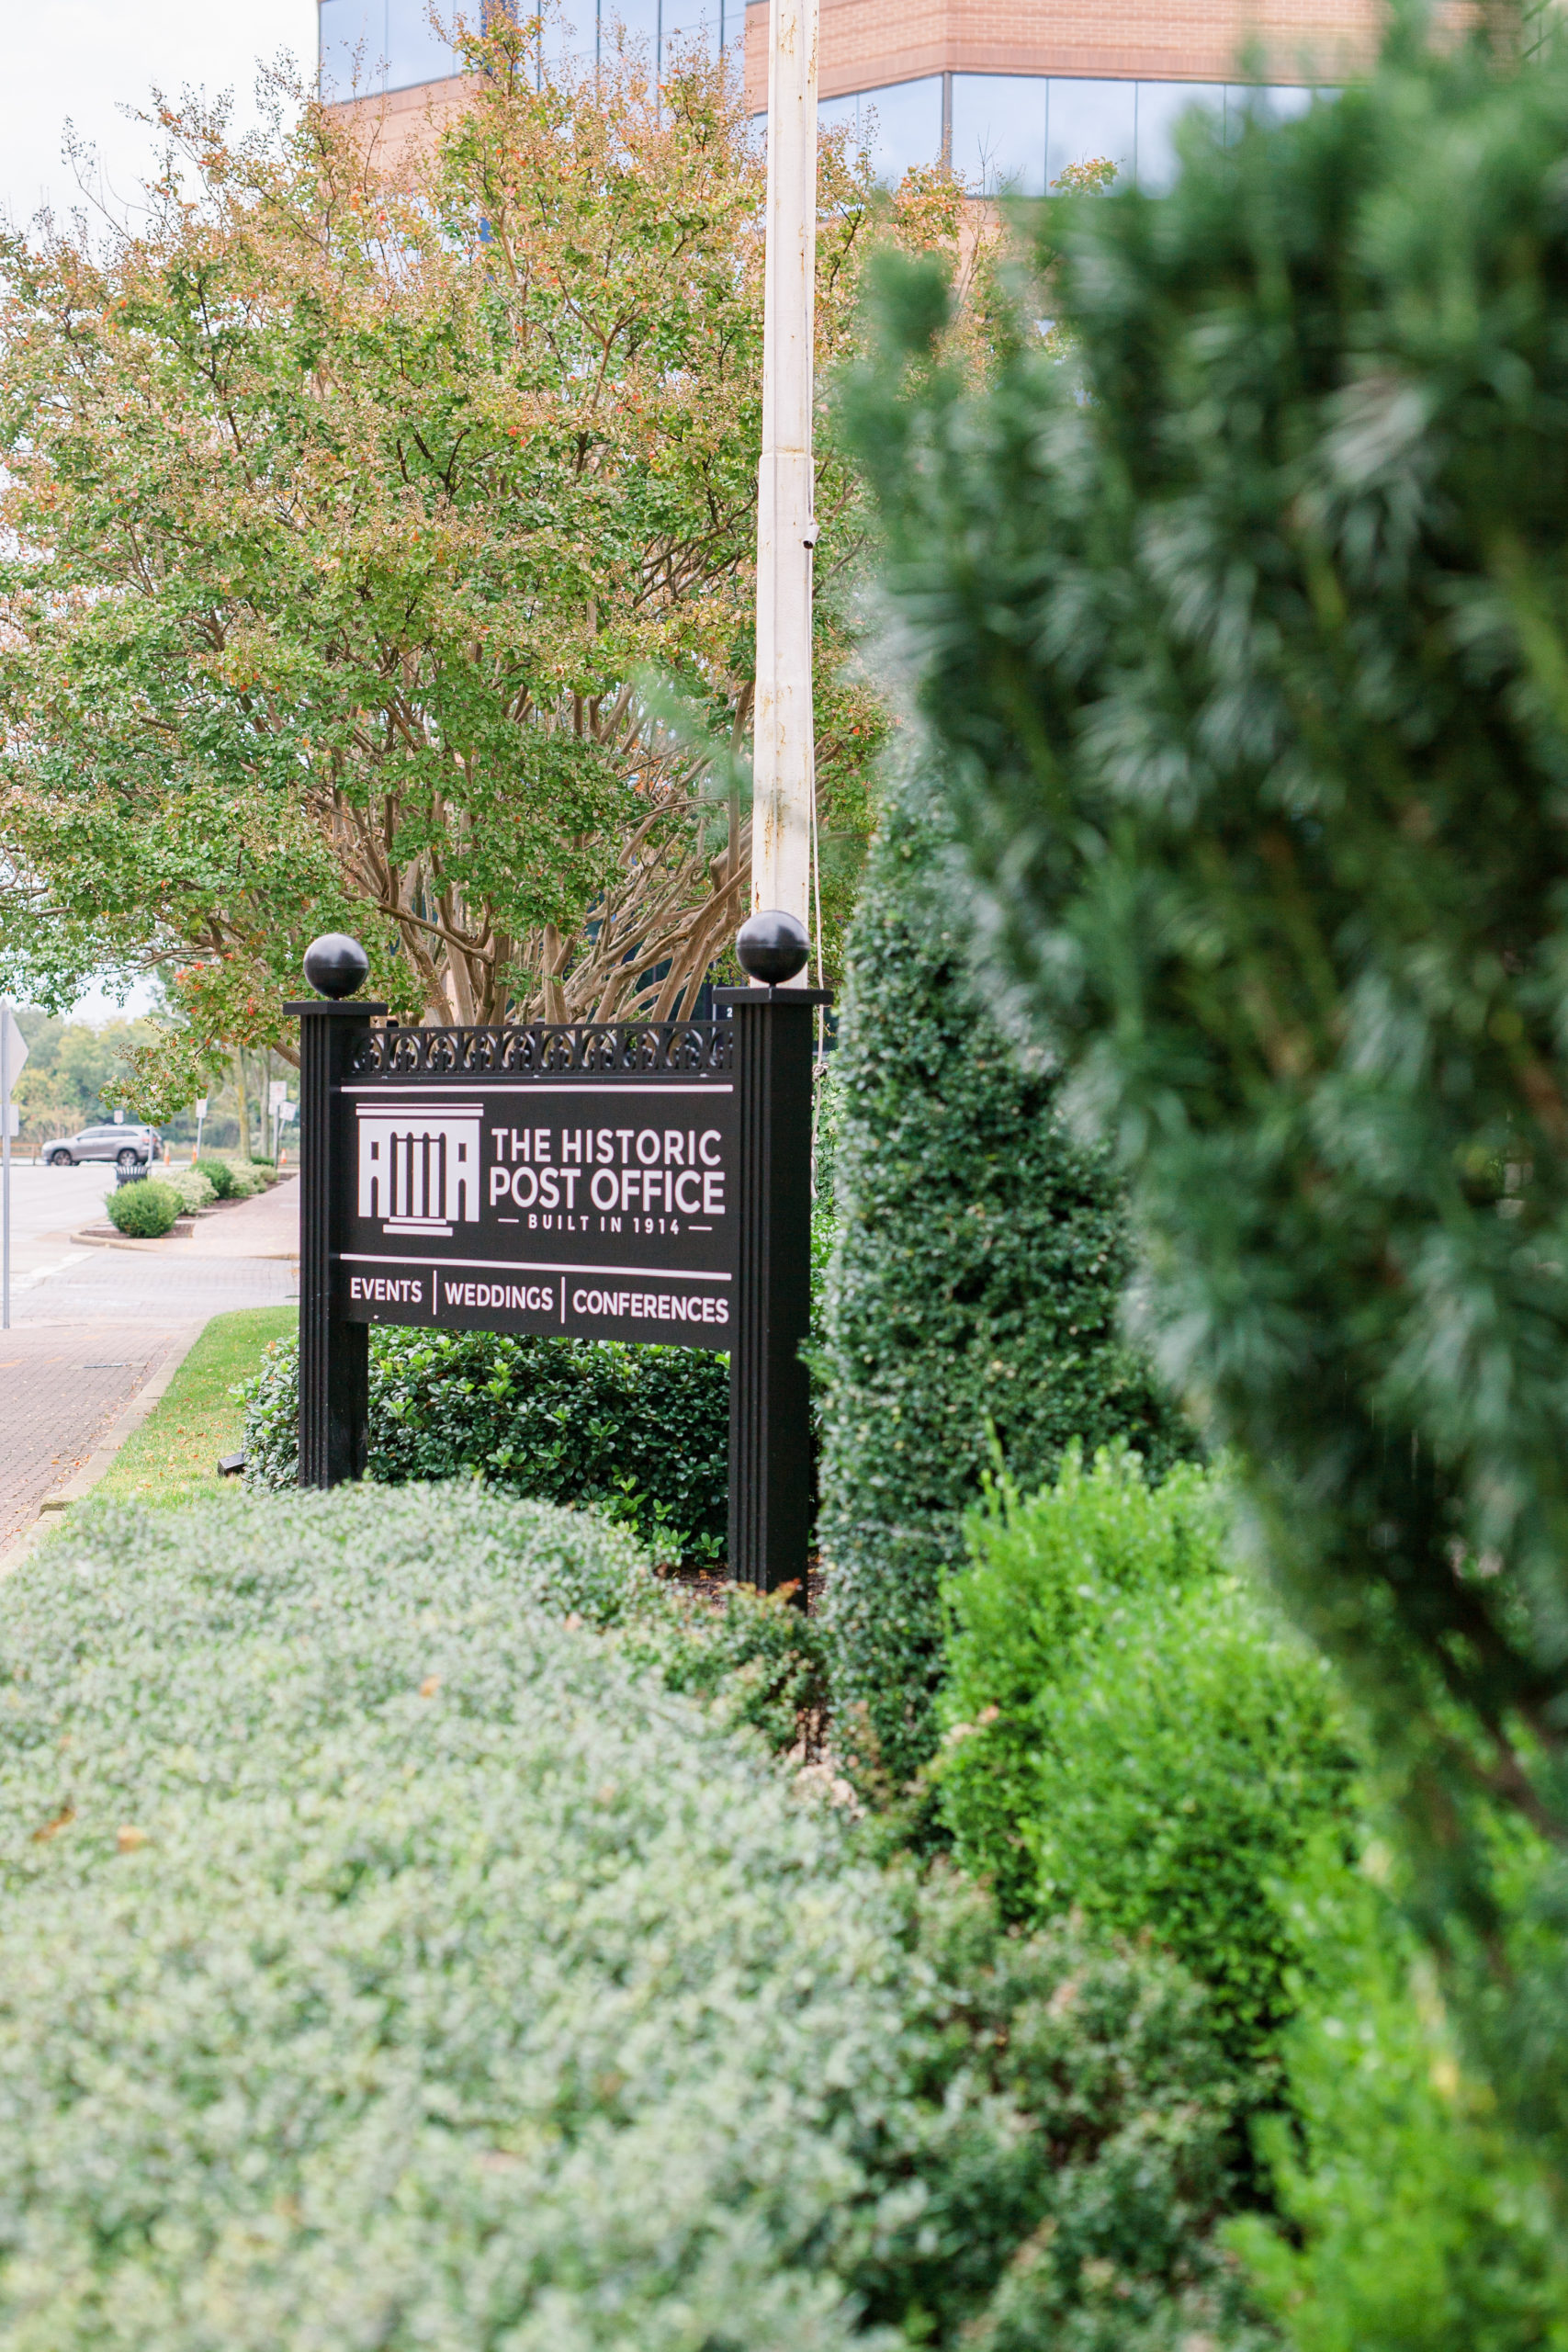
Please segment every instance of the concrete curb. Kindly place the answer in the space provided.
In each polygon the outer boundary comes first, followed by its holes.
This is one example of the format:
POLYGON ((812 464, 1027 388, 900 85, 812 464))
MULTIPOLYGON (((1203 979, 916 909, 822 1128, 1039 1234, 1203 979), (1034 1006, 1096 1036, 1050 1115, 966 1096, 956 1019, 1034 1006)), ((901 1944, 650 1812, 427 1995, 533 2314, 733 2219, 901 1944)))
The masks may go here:
POLYGON ((157 1368, 112 1419, 89 1458, 65 1486, 41 1498, 34 1522, 0 1553, 0 1577, 20 1565, 65 1509, 86 1497, 113 1464, 130 1435, 141 1426, 168 1390, 175 1375, 212 1317, 175 1327, 166 1352, 157 1368))
POLYGON ((190 1239, 194 1227, 194 1221, 177 1219, 169 1233, 162 1237, 138 1238, 85 1228, 70 1236, 73 1245, 90 1248, 127 1250, 140 1251, 159 1251, 169 1239, 190 1239))

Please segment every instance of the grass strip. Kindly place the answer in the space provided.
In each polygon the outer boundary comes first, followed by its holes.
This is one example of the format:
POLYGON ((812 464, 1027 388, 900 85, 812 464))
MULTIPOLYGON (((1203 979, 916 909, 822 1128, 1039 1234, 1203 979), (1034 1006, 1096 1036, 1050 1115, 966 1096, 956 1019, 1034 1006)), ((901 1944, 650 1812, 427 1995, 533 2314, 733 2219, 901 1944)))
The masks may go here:
POLYGON ((257 1369, 265 1342, 296 1332, 298 1310, 293 1305, 234 1311, 211 1319, 176 1372, 165 1394, 127 1442, 114 1464, 94 1490, 95 1498, 179 1506, 238 1485, 218 1477, 218 1457, 237 1449, 243 1439, 243 1410, 230 1396, 230 1387, 257 1369))

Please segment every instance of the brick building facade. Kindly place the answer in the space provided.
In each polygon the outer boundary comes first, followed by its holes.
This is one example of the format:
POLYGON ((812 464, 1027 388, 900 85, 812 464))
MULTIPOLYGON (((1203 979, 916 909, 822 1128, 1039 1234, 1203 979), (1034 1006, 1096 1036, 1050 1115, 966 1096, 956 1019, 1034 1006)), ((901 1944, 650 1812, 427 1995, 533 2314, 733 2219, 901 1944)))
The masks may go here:
MULTIPOLYGON (((1103 155, 1145 187, 1159 187, 1172 168, 1172 130, 1185 108, 1199 104, 1224 118, 1246 107, 1293 111, 1366 64, 1376 33, 1374 0, 822 0, 819 68, 823 121, 848 122, 870 145, 884 177, 945 156, 976 193, 1043 191, 1069 163, 1103 155)), ((431 26, 426 0, 319 0, 323 95, 375 94, 395 116, 458 96, 453 52, 431 26)), ((575 54, 591 58, 605 31, 616 22, 657 61, 678 42, 702 39, 735 55, 752 112, 765 110, 769 0, 568 0, 558 36, 575 54)))

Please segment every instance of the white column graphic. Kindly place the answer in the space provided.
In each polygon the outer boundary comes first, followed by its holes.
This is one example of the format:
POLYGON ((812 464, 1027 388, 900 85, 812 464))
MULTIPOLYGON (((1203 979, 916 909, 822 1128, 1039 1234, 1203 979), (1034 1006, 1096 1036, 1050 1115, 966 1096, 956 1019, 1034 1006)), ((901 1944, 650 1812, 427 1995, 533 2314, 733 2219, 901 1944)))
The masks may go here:
POLYGON ((367 1101, 356 1104, 358 1216, 381 1221, 383 1233, 449 1236, 455 1223, 479 1221, 481 1104, 434 1106, 367 1101))
POLYGON ((761 456, 759 479, 753 837, 750 911, 778 909, 810 925, 809 886, 814 774, 811 610, 815 524, 812 439, 818 0, 771 0, 761 456))

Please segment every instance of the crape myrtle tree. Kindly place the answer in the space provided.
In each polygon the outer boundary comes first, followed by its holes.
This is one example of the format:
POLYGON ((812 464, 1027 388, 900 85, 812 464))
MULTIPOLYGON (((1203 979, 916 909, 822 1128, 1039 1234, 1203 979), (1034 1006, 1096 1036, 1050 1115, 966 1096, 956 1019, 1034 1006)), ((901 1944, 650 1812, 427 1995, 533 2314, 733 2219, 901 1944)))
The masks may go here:
MULTIPOLYGON (((629 50, 584 73, 540 62, 540 24, 502 15, 468 49, 473 100, 442 133, 390 157, 358 126, 277 86, 268 127, 235 142, 220 107, 161 107, 167 158, 140 226, 90 238, 80 222, 0 243, 0 449, 6 468, 0 595, 0 896, 14 977, 39 999, 63 998, 89 967, 172 964, 179 1035, 166 1085, 181 1100, 218 1041, 288 1046, 279 1010, 312 933, 343 926, 365 936, 378 988, 405 1020, 663 1016, 683 1004, 743 910, 750 850, 740 752, 749 730, 761 349, 761 153, 721 69, 695 54, 655 83, 629 50)), ((829 453, 818 485, 824 530, 819 764, 823 838, 863 828, 864 759, 880 723, 865 689, 849 684, 830 584, 858 536, 853 494, 829 453)), ((825 146, 818 322, 824 362, 841 347, 869 213, 870 178, 841 139, 825 146)))
POLYGON ((944 747, 990 954, 1133 1174, 1150 1248, 1149 1312, 1166 1366, 1242 1460, 1270 1561, 1296 1617, 1353 1676, 1404 1787, 1420 1900, 1458 1982, 1490 1985, 1469 2009, 1521 2106, 1568 2141, 1568 2052, 1560 1923, 1532 1947, 1506 1897, 1531 1883, 1538 1921, 1561 1920, 1568 1831, 1568 63, 1554 36, 1521 63, 1498 28, 1438 45, 1401 21, 1369 82, 1280 127, 1256 120, 1230 145, 1193 121, 1168 198, 1128 192, 1036 213, 1014 347, 978 394, 941 356, 944 288, 931 265, 893 267, 883 284, 883 353, 848 391, 853 436, 882 507, 891 592, 915 645, 926 718, 944 747), (1069 362, 1044 354, 1031 322, 1048 313, 1071 326, 1069 362))

